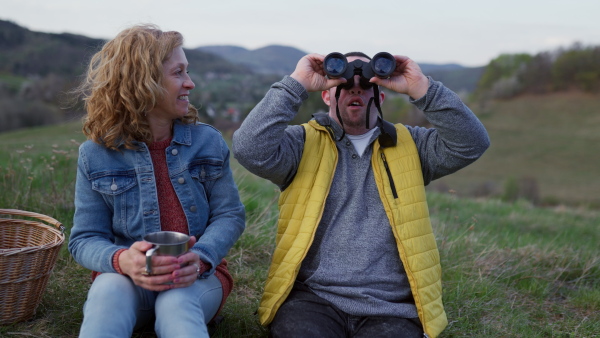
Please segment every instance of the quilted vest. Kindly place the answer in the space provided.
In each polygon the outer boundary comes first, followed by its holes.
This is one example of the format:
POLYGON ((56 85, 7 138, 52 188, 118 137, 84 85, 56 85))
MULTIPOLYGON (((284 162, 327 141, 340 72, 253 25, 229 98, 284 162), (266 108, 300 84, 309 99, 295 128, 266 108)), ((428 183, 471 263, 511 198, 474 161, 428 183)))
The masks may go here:
MULTIPOLYGON (((395 147, 381 148, 378 139, 374 143, 371 161, 376 183, 383 206, 392 226, 399 253, 407 275, 420 320, 427 336, 436 337, 448 324, 442 301, 441 268, 439 254, 430 222, 419 156, 414 142, 408 130, 400 123, 396 127, 398 139, 395 147), (385 162, 387 163, 393 183, 390 182, 385 162)), ((309 249, 320 221, 335 171, 338 155, 335 143, 326 128, 312 120, 304 125, 306 136, 303 154, 298 170, 292 182, 281 194, 279 200, 279 218, 275 249, 258 312, 262 325, 268 325, 273 319, 276 312, 290 292, 303 260, 309 249)))

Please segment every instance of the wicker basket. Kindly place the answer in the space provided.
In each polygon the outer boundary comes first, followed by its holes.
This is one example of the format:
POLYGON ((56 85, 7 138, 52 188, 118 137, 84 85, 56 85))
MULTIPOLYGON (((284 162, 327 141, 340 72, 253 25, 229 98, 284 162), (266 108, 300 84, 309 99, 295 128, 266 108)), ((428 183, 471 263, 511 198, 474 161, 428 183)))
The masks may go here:
POLYGON ((62 224, 49 216, 25 211, 10 209, 0 209, 1 215, 24 216, 41 220, 53 226, 36 221, 12 218, 0 218, 0 325, 12 323, 29 319, 34 315, 44 292, 49 278, 55 264, 58 254, 65 238, 62 224))

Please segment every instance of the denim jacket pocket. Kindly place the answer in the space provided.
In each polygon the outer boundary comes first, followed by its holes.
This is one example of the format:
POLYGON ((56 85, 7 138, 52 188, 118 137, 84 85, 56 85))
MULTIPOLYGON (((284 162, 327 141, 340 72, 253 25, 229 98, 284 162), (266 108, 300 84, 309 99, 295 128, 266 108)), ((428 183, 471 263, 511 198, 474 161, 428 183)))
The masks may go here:
POLYGON ((208 202, 208 197, 212 189, 214 182, 223 175, 223 162, 216 160, 203 159, 191 162, 189 169, 190 174, 195 181, 199 183, 199 186, 203 188, 204 197, 208 202))
POLYGON ((113 209, 113 221, 112 226, 113 232, 125 237, 132 237, 130 226, 136 223, 134 220, 139 210, 140 191, 136 188, 138 185, 136 177, 135 170, 127 170, 125 171, 108 171, 95 173, 90 177, 92 189, 100 193, 103 197, 105 201, 113 209))
POLYGON ((223 175, 222 171, 223 163, 222 161, 212 160, 197 160, 190 163, 190 173, 193 178, 203 183, 209 181, 213 181, 219 178, 223 175))
POLYGON ((101 194, 114 196, 119 195, 137 185, 137 182, 134 170, 130 170, 126 171, 109 171, 92 174, 90 178, 93 190, 100 192, 101 194))

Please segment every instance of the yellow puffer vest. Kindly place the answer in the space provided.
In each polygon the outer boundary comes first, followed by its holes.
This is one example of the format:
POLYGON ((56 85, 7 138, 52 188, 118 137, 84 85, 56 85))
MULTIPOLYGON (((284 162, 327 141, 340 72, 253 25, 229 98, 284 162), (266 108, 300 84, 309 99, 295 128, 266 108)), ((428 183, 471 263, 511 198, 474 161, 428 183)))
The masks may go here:
MULTIPOLYGON (((398 138, 397 146, 383 149, 376 139, 373 148, 372 165, 377 186, 386 213, 390 221, 402 262, 406 271, 421 322, 427 335, 431 337, 437 336, 448 324, 442 301, 441 268, 438 250, 430 222, 420 162, 415 143, 407 129, 399 123, 396 127, 398 138), (382 149, 389 167, 398 196, 394 198, 383 160, 382 149)), ((279 218, 275 249, 258 312, 262 325, 268 325, 273 319, 276 312, 290 292, 304 258, 313 240, 316 229, 320 221, 337 163, 337 149, 327 129, 312 119, 308 124, 303 125, 306 131, 306 139, 302 158, 296 175, 291 185, 282 192, 279 201, 279 218)))

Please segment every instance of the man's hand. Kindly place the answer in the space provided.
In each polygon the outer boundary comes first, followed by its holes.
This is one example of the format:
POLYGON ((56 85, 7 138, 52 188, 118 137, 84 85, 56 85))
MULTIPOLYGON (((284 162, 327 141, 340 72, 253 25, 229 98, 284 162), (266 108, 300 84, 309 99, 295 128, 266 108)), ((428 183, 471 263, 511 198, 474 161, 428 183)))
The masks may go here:
POLYGON ((347 81, 343 78, 337 79, 328 79, 325 74, 323 67, 324 56, 319 54, 309 54, 300 59, 294 72, 290 76, 299 82, 309 92, 322 91, 339 85, 347 81))
POLYGON ((414 99, 418 99, 424 96, 427 92, 429 85, 429 80, 422 72, 417 63, 405 56, 395 55, 396 63, 396 68, 389 79, 382 79, 375 77, 371 78, 370 82, 389 89, 399 93, 407 94, 414 99))

